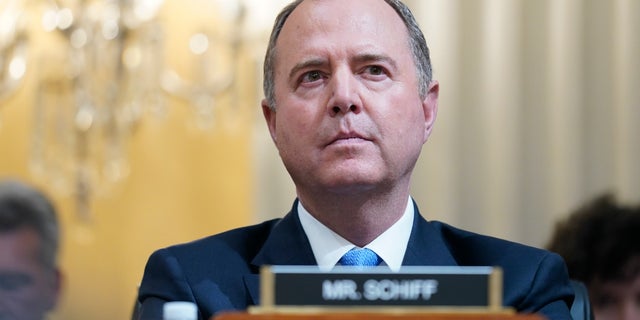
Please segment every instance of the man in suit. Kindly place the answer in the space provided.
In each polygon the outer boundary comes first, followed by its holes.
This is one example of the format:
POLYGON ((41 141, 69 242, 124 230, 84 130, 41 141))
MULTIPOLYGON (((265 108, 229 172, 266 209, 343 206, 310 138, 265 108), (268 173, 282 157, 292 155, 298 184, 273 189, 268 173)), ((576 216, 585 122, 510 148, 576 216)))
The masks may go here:
POLYGON ((372 249, 381 264, 397 271, 402 265, 499 265, 504 270, 504 304, 523 312, 540 312, 552 319, 570 319, 569 308, 573 295, 564 264, 559 256, 549 252, 460 230, 439 222, 428 222, 421 215, 410 196, 410 178, 422 147, 430 135, 436 117, 439 85, 432 77, 428 50, 425 39, 409 9, 398 0, 303 0, 290 4, 277 17, 265 58, 263 111, 271 136, 296 187, 297 198, 291 210, 284 218, 230 231, 193 242, 159 250, 149 258, 139 293, 142 320, 158 318, 163 301, 184 300, 197 302, 201 319, 207 319, 218 312, 226 310, 242 310, 259 302, 258 273, 262 265, 317 265, 327 270, 342 262, 341 257, 355 247, 372 249))

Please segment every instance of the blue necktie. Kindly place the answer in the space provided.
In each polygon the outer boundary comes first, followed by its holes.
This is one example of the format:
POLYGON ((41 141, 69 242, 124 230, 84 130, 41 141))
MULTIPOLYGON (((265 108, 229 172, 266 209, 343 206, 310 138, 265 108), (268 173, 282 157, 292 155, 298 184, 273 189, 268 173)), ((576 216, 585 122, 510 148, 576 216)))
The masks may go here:
POLYGON ((381 258, 373 251, 367 248, 353 248, 342 256, 342 257, 339 261, 340 264, 344 266, 356 266, 367 267, 376 266, 380 264, 381 258))

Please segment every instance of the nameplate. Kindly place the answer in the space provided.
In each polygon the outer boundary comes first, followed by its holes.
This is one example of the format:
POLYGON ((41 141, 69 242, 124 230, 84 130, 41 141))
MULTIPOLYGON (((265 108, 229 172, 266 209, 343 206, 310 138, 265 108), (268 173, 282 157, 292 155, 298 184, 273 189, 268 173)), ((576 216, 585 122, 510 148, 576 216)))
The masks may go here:
POLYGON ((362 307, 366 309, 385 307, 410 307, 414 309, 439 307, 443 308, 469 308, 475 310, 502 310, 502 273, 500 268, 492 267, 453 267, 446 266, 404 267, 399 271, 395 272, 386 267, 365 268, 337 267, 327 272, 313 266, 265 266, 261 271, 261 301, 259 309, 272 310, 292 308, 296 310, 326 308, 362 307))

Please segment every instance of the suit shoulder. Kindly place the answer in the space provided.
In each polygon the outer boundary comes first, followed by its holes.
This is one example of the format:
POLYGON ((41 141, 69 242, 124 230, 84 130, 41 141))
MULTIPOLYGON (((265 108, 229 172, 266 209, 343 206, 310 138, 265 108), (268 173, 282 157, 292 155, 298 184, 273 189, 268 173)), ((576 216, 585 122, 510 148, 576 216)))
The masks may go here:
POLYGON ((542 312, 546 314, 562 314, 563 316, 549 316, 553 319, 568 316, 568 308, 573 298, 573 291, 570 285, 567 271, 563 259, 555 253, 542 249, 494 237, 479 234, 456 228, 442 222, 431 222, 433 226, 441 235, 449 250, 459 265, 470 265, 499 266, 503 269, 504 288, 503 303, 516 307, 517 310, 527 312, 542 312))
POLYGON ((546 250, 523 244, 491 236, 480 234, 454 227, 448 224, 437 221, 430 222, 440 233, 445 242, 457 261, 462 265, 505 265, 516 263, 530 264, 533 262, 542 260, 554 254, 546 250))
POLYGON ((202 259, 203 255, 208 256, 223 256, 229 254, 242 256, 248 259, 256 254, 260 249, 274 227, 281 219, 277 218, 253 225, 241 227, 216 234, 192 241, 174 245, 158 250, 159 251, 167 251, 174 255, 184 258, 202 259))

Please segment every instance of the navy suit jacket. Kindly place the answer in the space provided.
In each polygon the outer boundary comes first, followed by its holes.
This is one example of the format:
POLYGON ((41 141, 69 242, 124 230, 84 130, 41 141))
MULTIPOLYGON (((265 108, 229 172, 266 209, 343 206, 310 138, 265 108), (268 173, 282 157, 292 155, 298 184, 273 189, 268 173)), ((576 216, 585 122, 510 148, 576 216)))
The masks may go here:
MULTIPOLYGON (((140 320, 162 319, 162 304, 167 301, 191 301, 197 303, 200 319, 207 319, 219 312, 231 310, 245 310, 248 306, 259 304, 259 268, 264 265, 317 265, 313 252, 297 216, 297 200, 291 211, 284 218, 267 221, 257 225, 236 229, 188 243, 173 246, 156 251, 149 257, 139 291, 140 320)), ((503 305, 513 307, 519 312, 541 313, 550 319, 571 319, 569 309, 573 299, 573 293, 564 262, 558 255, 547 251, 458 229, 440 222, 424 220, 416 207, 412 232, 402 265, 465 266, 500 266, 503 270, 503 305)))

